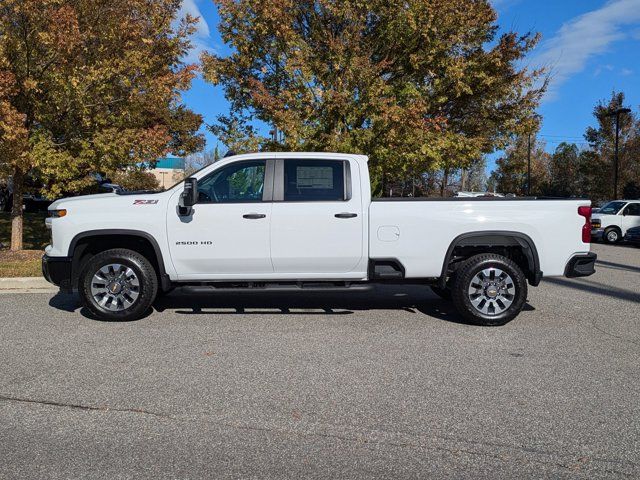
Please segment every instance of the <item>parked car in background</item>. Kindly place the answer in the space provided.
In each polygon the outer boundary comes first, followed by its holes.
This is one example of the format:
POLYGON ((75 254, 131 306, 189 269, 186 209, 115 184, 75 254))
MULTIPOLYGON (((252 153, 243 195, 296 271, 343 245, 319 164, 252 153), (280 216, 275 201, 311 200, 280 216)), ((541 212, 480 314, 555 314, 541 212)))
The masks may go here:
POLYGON ((499 193, 485 192, 460 191, 453 195, 457 198, 463 197, 467 198, 490 197, 497 197, 501 198, 505 196, 499 193))
MULTIPOLYGON (((30 192, 23 195, 23 210, 28 213, 39 212, 47 212, 48 208, 54 201, 43 196, 38 193, 41 186, 36 182, 31 182, 26 189, 30 192)), ((0 212, 11 212, 13 205, 13 185, 10 177, 5 180, 0 180, 0 212)), ((94 187, 95 193, 110 193, 114 192, 118 193, 126 190, 121 186, 112 182, 109 179, 96 174, 96 186, 94 187)))
POLYGON ((629 228, 640 226, 640 200, 615 200, 609 202, 600 208, 598 212, 592 215, 591 223, 592 227, 592 236, 607 243, 613 244, 622 240, 629 228))
POLYGON ((628 229, 625 235, 624 240, 628 242, 637 246, 640 246, 640 226, 636 227, 635 227, 628 229))
MULTIPOLYGON (((53 201, 45 198, 40 195, 31 193, 23 194, 23 207, 26 212, 46 212, 49 206, 53 201)), ((10 177, 4 184, 0 185, 0 212, 10 212, 13 204, 13 187, 10 177)))

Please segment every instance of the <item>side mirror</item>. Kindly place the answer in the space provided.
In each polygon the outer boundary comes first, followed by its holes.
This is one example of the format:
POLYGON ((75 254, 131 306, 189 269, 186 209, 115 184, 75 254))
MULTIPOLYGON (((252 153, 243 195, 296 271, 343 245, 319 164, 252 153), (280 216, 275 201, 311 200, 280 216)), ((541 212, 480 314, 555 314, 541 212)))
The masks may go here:
POLYGON ((180 215, 190 215, 191 213, 192 206, 196 204, 198 199, 198 194, 197 179, 190 177, 184 180, 184 190, 180 196, 179 203, 179 211, 180 215))

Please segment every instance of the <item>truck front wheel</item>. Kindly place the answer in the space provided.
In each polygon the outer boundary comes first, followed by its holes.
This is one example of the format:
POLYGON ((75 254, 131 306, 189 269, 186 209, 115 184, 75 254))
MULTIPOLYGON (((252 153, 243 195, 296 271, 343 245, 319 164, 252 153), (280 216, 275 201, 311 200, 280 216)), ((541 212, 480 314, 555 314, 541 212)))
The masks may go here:
POLYGON ((618 242, 619 242, 622 237, 621 232, 615 227, 611 227, 606 229, 603 235, 603 239, 606 243, 610 244, 614 244, 618 242))
POLYGON ((518 315, 526 302, 527 294, 527 284, 524 274, 518 265, 508 258, 495 254, 481 254, 470 258, 464 262, 458 270, 452 290, 452 298, 457 311, 467 320, 478 325, 489 326, 495 326, 504 325, 518 315))
POLYGON ((97 317, 104 320, 121 321, 127 321, 139 319, 148 311, 156 297, 158 289, 158 282, 156 273, 150 262, 142 255, 134 251, 126 249, 112 249, 100 253, 90 258, 84 267, 79 279, 79 294, 84 305, 97 317))

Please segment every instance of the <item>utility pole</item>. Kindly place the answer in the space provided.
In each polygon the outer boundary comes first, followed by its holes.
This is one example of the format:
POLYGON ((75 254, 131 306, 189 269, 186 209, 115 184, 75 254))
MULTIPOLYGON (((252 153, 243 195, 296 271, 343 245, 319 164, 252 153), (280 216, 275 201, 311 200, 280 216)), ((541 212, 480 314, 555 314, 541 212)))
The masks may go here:
POLYGON ((632 111, 628 108, 619 108, 614 111, 607 114, 604 116, 611 117, 615 117, 615 139, 614 162, 614 193, 613 198, 614 200, 618 198, 618 185, 619 163, 619 149, 620 115, 624 113, 628 113, 632 111))
POLYGON ((531 196, 531 133, 529 133, 528 136, 528 146, 527 167, 527 196, 531 196))

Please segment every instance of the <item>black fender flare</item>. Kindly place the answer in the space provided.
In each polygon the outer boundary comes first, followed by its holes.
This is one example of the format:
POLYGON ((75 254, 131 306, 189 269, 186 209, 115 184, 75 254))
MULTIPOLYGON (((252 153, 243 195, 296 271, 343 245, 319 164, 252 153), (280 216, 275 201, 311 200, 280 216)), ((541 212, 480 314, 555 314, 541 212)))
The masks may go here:
POLYGON ((525 254, 529 268, 528 281, 533 287, 539 284, 543 274, 540 270, 540 266, 538 252, 534 242, 529 236, 521 232, 505 231, 477 231, 475 232, 467 232, 456 237, 451 243, 445 256, 439 281, 439 285, 444 289, 446 282, 446 273, 455 248, 461 246, 493 247, 498 246, 520 246, 525 254))
MULTIPOLYGON (((110 236, 116 235, 142 238, 150 243, 155 253, 159 270, 158 273, 160 281, 161 290, 166 291, 171 288, 171 280, 166 272, 164 259, 160 248, 155 238, 149 233, 144 231, 125 229, 100 229, 98 230, 90 230, 79 233, 70 242, 68 250, 68 257, 75 259, 74 255, 79 241, 84 239, 93 237, 110 236)), ((73 283, 75 283, 79 274, 78 270, 78 266, 73 260, 72 269, 73 283)))

